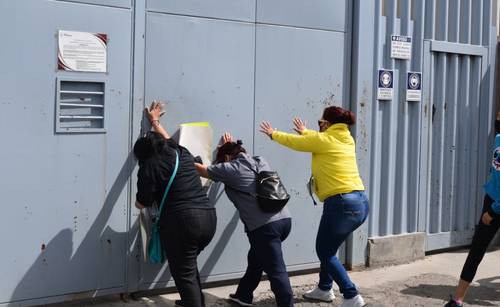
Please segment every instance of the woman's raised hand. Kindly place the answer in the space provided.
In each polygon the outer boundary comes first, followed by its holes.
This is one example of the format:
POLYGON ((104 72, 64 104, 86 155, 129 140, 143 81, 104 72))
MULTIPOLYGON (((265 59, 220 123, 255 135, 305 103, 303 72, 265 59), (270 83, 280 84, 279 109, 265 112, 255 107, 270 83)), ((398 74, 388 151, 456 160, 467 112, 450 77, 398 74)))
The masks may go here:
POLYGON ((165 103, 162 102, 154 99, 150 106, 145 108, 145 111, 148 117, 151 122, 156 121, 158 121, 160 118, 165 112, 164 108, 165 104, 165 103))
POLYGON ((263 121, 260 125, 260 132, 264 133, 265 134, 271 138, 274 131, 276 131, 277 130, 273 128, 269 122, 265 121, 263 121))
POLYGON ((222 139, 224 143, 233 142, 233 138, 231 134, 229 132, 225 132, 222 137, 222 139))
POLYGON ((306 125, 307 125, 306 121, 302 121, 300 118, 296 117, 293 120, 294 128, 293 128, 298 134, 302 134, 304 130, 308 129, 307 128, 306 125))
POLYGON ((229 132, 224 132, 220 139, 218 147, 220 147, 225 144, 229 142, 233 142, 234 140, 232 136, 229 132))

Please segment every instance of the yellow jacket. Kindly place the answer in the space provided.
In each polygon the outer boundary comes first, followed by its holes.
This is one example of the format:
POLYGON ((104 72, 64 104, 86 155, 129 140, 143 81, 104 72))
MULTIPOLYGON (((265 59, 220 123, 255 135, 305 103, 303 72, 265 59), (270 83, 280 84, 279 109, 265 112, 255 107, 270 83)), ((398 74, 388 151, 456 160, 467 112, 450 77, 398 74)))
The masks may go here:
POLYGON ((299 151, 312 153, 312 174, 316 182, 315 192, 318 197, 322 201, 331 196, 341 193, 345 193, 356 190, 364 190, 364 186, 360 177, 356 161, 355 148, 355 143, 346 124, 341 123, 332 125, 324 132, 319 132, 311 130, 306 130, 300 135, 291 134, 277 131, 272 134, 272 139, 278 143, 295 150, 299 151))

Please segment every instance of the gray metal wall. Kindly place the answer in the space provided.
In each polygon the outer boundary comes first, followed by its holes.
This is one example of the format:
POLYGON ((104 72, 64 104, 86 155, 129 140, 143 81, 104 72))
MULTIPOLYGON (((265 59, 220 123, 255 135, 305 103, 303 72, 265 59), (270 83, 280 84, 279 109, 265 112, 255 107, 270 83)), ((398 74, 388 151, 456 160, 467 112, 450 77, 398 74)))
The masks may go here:
MULTIPOLYGON (((134 0, 76 0, 72 1, 4 0, 0 2, 0 33, 5 39, 0 50, 0 77, 0 133, 6 149, 0 151, 0 190, 5 208, 0 225, 3 234, 1 244, 10 248, 0 258, 0 305, 20 306, 115 293, 156 288, 172 284, 167 266, 152 266, 141 263, 137 235, 137 212, 134 205, 136 167, 130 149, 140 130, 143 107, 155 98, 169 101, 167 117, 163 120, 169 131, 174 132, 180 122, 210 120, 217 136, 228 129, 254 153, 264 155, 281 174, 293 198, 289 206, 294 217, 292 233, 284 245, 284 256, 290 271, 318 266, 313 244, 322 207, 314 207, 306 192, 310 157, 278 146, 256 131, 259 121, 270 120, 277 128, 291 131, 291 119, 298 114, 314 126, 324 106, 333 104, 353 108, 359 119, 353 130, 358 146, 358 164, 371 201, 370 221, 354 233, 340 255, 349 265, 365 264, 368 237, 420 232, 428 233, 428 250, 468 243, 480 204, 481 186, 487 174, 492 117, 492 66, 495 56, 492 0, 397 1, 393 0, 316 0, 313 5, 308 0, 134 0), (55 134, 57 82, 67 80, 104 82, 105 133, 55 134), (57 30, 85 31, 108 34, 108 74, 57 71, 57 30), (413 36, 413 56, 410 62, 389 59, 389 38, 392 33, 413 36), (378 68, 395 69, 396 82, 394 101, 380 102, 375 99, 378 68), (404 81, 407 70, 424 72, 423 102, 404 102, 404 81)), ((219 220, 215 239, 200 257, 201 276, 206 281, 240 277, 245 267, 248 244, 236 212, 222 191, 212 191, 219 220)))
POLYGON ((349 250, 354 264, 363 263, 366 238, 420 232, 427 232, 427 251, 468 244, 482 203, 482 185, 486 178, 491 141, 492 105, 492 87, 496 37, 495 24, 496 1, 441 0, 437 1, 379 0, 375 1, 355 1, 353 63, 353 107, 358 113, 359 120, 356 130, 358 152, 362 153, 361 169, 368 186, 371 209, 369 224, 355 234, 349 250), (395 90, 393 101, 376 101, 377 69, 394 69, 395 90), (390 59, 390 35, 407 35, 413 38, 412 60, 390 59), (423 75, 423 96, 421 102, 405 102, 406 71, 421 71, 423 75))
MULTIPOLYGON (((0 46, 0 133, 3 143, 0 153, 0 187, 3 211, 0 220, 2 252, 0 270, 0 304, 23 305, 67 299, 84 292, 88 295, 122 292, 126 289, 126 262, 128 229, 130 161, 130 118, 131 18, 130 1, 127 8, 121 8, 55 1, 26 0, 22 1, 0 1, 0 34, 7 39, 0 46), (55 134, 56 82, 60 79, 105 82, 105 133, 55 134), (108 74, 57 71, 57 34, 59 29, 106 33, 111 37, 108 46, 108 74)), ((127 6, 126 1, 108 1, 114 5, 127 6)))
MULTIPOLYGON (((0 276, 9 276, 0 283, 0 305, 21 306, 148 289, 173 285, 167 266, 144 265, 140 260, 137 232, 137 211, 134 207, 136 166, 129 151, 141 128, 142 109, 155 97, 169 101, 168 114, 164 123, 173 133, 181 122, 206 120, 211 122, 217 136, 227 129, 243 140, 250 151, 266 156, 282 176, 293 197, 290 208, 294 216, 293 231, 283 250, 290 270, 318 267, 314 241, 322 206, 313 207, 305 188, 309 173, 310 156, 281 148, 256 132, 257 123, 264 119, 272 121, 278 128, 291 131, 292 116, 299 115, 314 124, 326 104, 348 105, 350 7, 346 0, 321 0, 312 6, 306 1, 171 1, 76 0, 72 1, 0 1, 0 33, 9 38, 0 50, 0 67, 9 73, 0 75, 0 129, 7 149, 0 152, 0 170, 3 175, 0 184, 4 202, 10 209, 4 213, 0 228, 5 235, 1 243, 12 251, 1 257, 0 276), (56 134, 58 84, 61 80, 102 82, 104 90, 104 132, 56 134), (57 70, 57 30, 83 31, 108 34, 108 73, 72 73, 57 70)), ((218 218, 217 233, 212 243, 200 256, 201 276, 206 281, 239 277, 243 274, 249 245, 236 211, 222 191, 215 193, 218 218)))
MULTIPOLYGON (((136 14, 144 16, 145 29, 137 29, 139 36, 144 33, 144 51, 141 43, 136 42, 136 53, 144 53, 143 72, 135 78, 144 80, 143 94, 136 96, 138 106, 157 98, 168 101, 168 114, 163 124, 173 133, 181 122, 208 121, 213 125, 216 139, 227 130, 243 140, 246 147, 254 153, 265 156, 274 168, 278 170, 293 196, 289 206, 293 216, 293 232, 284 244, 284 258, 290 270, 318 267, 314 241, 322 207, 314 207, 305 187, 310 173, 310 155, 292 152, 273 143, 266 137, 256 131, 261 120, 268 120, 281 129, 291 131, 293 116, 300 115, 314 124, 326 104, 341 104, 348 90, 347 16, 348 8, 346 1, 318 1, 315 6, 310 6, 307 1, 212 1, 209 6, 203 1, 146 1, 142 12, 138 9, 143 5, 138 1, 136 14)), ((244 273, 249 245, 236 211, 224 193, 219 189, 216 203, 218 226, 214 240, 200 256, 200 273, 203 280, 210 281, 239 277, 244 273)), ((172 284, 167 267, 138 264, 139 283, 131 286, 143 290, 172 284)), ((138 263, 131 260, 131 267, 138 263)), ((135 115, 140 118, 140 109, 135 115)))

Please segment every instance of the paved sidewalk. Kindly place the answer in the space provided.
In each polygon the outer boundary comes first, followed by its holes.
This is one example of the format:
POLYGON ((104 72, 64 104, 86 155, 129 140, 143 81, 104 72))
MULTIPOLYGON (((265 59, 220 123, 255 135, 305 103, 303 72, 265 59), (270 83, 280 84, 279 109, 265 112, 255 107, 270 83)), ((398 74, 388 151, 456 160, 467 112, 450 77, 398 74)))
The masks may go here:
MULTIPOLYGON (((409 264, 355 272, 350 272, 350 276, 359 288, 369 306, 392 306, 396 307, 405 306, 443 306, 449 294, 453 293, 460 272, 466 257, 466 251, 459 251, 429 256, 422 260, 409 264)), ((466 306, 500 306, 500 249, 488 253, 479 268, 476 280, 469 291, 466 301, 466 306)), ((136 301, 131 300, 126 302, 109 298, 97 300, 87 303, 70 304, 74 306, 117 307, 119 306, 132 307, 152 306, 159 307, 169 307, 174 306, 174 300, 179 298, 177 294, 169 294, 142 298, 136 301)), ((302 294, 308 289, 314 287, 317 281, 317 274, 291 277, 291 281, 296 298, 296 306, 340 306, 341 299, 337 289, 334 290, 338 298, 332 303, 315 303, 303 299, 302 294)), ((236 289, 236 285, 206 289, 207 306, 238 306, 228 302, 225 298, 236 289)), ((255 293, 254 306, 275 306, 273 294, 270 290, 268 281, 261 283, 255 293)))

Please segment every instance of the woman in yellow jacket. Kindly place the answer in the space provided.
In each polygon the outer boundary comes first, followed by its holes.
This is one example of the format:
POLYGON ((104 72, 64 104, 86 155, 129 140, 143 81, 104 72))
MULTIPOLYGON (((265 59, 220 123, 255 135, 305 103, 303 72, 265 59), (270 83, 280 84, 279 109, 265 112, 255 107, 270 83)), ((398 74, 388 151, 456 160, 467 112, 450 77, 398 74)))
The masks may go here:
POLYGON ((312 173, 315 184, 314 190, 319 199, 324 203, 323 211, 316 239, 316 251, 321 264, 318 287, 305 293, 303 297, 324 301, 331 301, 335 298, 332 289, 332 281, 336 282, 344 298, 342 307, 353 306, 360 307, 365 305, 364 301, 342 265, 336 256, 337 250, 350 234, 366 220, 369 210, 369 203, 364 191, 364 187, 358 171, 355 152, 355 143, 349 131, 349 126, 355 124, 355 116, 351 111, 335 106, 325 108, 322 118, 318 121, 319 131, 308 130, 304 122, 298 118, 294 119, 294 129, 298 135, 277 131, 267 122, 261 123, 261 131, 270 137, 274 141, 293 150, 312 153, 312 173))

